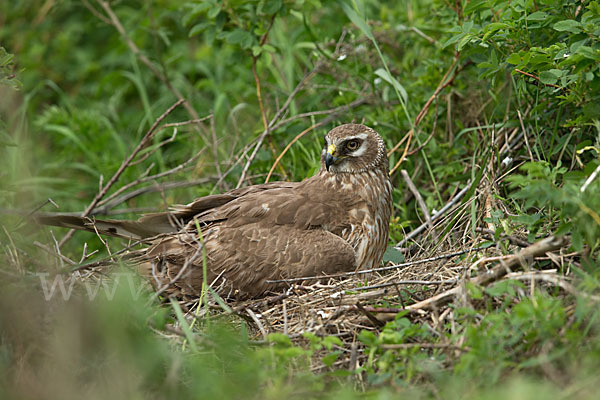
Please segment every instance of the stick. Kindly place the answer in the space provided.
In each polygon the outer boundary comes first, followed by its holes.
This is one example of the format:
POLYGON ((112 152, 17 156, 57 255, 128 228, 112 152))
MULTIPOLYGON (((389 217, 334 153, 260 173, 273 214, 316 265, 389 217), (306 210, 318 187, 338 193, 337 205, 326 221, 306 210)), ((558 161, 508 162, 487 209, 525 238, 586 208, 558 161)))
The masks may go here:
POLYGON ((343 273, 327 275, 305 277, 275 280, 267 280, 266 283, 284 283, 282 282, 290 283, 310 280, 336 278, 359 275, 362 274, 366 274, 374 272, 382 272, 405 267, 439 260, 453 257, 485 249, 489 247, 478 247, 457 252, 409 262, 397 264, 391 266, 343 273))
MULTIPOLYGON (((417 116, 413 126, 405 136, 408 140, 402 155, 399 160, 390 171, 392 175, 404 160, 408 151, 414 131, 420 123, 428 111, 433 100, 437 98, 441 91, 451 84, 457 76, 470 62, 465 63, 461 68, 455 69, 455 67, 460 57, 460 53, 456 53, 455 57, 452 64, 441 80, 437 88, 427 101, 417 116), (449 74, 454 70, 453 76, 448 79, 449 74)), ((388 157, 399 148, 401 144, 405 139, 404 138, 388 153, 388 157)))
MULTIPOLYGON (((490 270, 479 275, 467 281, 474 285, 481 286, 487 285, 498 280, 508 274, 511 268, 519 267, 523 263, 531 260, 544 254, 564 247, 568 242, 565 237, 550 236, 539 241, 530 246, 519 251, 516 255, 490 270)), ((451 301, 458 293, 463 288, 456 287, 425 300, 408 306, 405 309, 409 311, 415 311, 425 309, 435 309, 451 301)))
POLYGON ((580 193, 584 193, 587 188, 592 182, 600 172, 600 164, 586 180, 580 189, 580 193))
POLYGON ((423 213, 427 224, 433 232, 434 228, 431 217, 428 210, 427 206, 419 192, 411 179, 407 171, 403 169, 401 170, 401 174, 408 186, 410 191, 412 192, 423 213))
MULTIPOLYGON (((140 150, 142 150, 154 134, 158 125, 174 110, 186 100, 180 99, 165 111, 153 124, 141 140, 133 151, 124 161, 109 181, 99 192, 81 215, 81 217, 87 217, 101 199, 105 196, 108 191, 116 182, 125 170, 131 163, 140 150)), ((63 246, 72 236, 75 230, 71 229, 60 242, 58 246, 63 246)))
POLYGON ((360 302, 356 302, 356 308, 360 311, 376 326, 377 326, 381 327, 385 325, 385 322, 381 321, 370 312, 365 309, 361 304, 360 302))
MULTIPOLYGON (((535 75, 525 72, 519 69, 515 69, 515 72, 517 72, 529 77, 535 79, 536 81, 541 83, 540 78, 535 75)), ((548 87, 558 88, 561 89, 565 89, 560 86, 553 84, 542 84, 548 87)))
MULTIPOLYGON (((465 195, 471 186, 471 182, 469 182, 466 187, 461 190, 456 196, 441 209, 431 217, 432 221, 436 221, 438 219, 443 215, 452 207, 459 202, 461 198, 465 195)), ((425 230, 427 226, 427 221, 412 231, 402 240, 393 247, 399 249, 407 242, 420 234, 425 230)))
MULTIPOLYGON (((142 63, 146 65, 157 78, 164 83, 174 96, 180 101, 185 101, 185 99, 179 90, 173 86, 164 74, 156 68, 156 67, 140 50, 128 35, 120 21, 112 9, 107 1, 101 0, 96 0, 99 5, 104 9, 110 20, 110 24, 114 26, 132 52, 139 58, 142 63)), ((192 106, 188 102, 184 102, 184 106, 193 119, 198 120, 199 116, 192 106)), ((101 18, 102 20, 106 22, 106 18, 101 18)))

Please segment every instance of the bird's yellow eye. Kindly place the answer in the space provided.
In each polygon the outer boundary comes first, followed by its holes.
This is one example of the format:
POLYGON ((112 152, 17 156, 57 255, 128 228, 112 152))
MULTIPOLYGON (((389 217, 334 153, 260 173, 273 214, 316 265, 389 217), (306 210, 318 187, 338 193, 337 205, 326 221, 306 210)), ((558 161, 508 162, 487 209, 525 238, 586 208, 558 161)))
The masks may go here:
POLYGON ((347 149, 353 151, 357 149, 358 149, 359 145, 360 144, 358 140, 349 140, 346 145, 347 149))

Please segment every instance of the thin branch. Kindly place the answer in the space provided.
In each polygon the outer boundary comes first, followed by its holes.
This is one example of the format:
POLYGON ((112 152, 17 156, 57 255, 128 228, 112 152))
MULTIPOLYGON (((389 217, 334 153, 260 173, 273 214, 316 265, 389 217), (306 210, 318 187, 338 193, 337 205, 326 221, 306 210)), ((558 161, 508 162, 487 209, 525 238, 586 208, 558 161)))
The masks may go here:
MULTIPOLYGON (((270 124, 268 123, 262 97, 260 80, 256 69, 258 58, 260 56, 253 56, 252 61, 252 71, 255 82, 256 89, 259 106, 264 127, 264 131, 260 136, 258 141, 250 157, 246 163, 236 186, 236 188, 240 188, 246 177, 250 165, 256 156, 260 147, 261 147, 264 140, 269 134, 271 130, 270 124)), ((268 27, 261 39, 259 45, 262 47, 266 42, 269 33, 272 27, 277 14, 275 12, 272 16, 268 27)))
POLYGON ((448 280, 439 280, 435 281, 419 280, 401 280, 372 285, 367 286, 355 287, 351 289, 346 289, 351 291, 368 290, 377 289, 387 287, 402 285, 422 285, 426 286, 433 285, 445 285, 454 284, 458 283, 458 279, 452 279, 448 280))
MULTIPOLYGON (((99 202, 97 206, 102 206, 110 202, 122 193, 129 189, 134 187, 142 183, 153 181, 157 179, 163 178, 174 174, 183 170, 187 166, 191 163, 195 161, 201 155, 205 149, 204 148, 193 156, 184 162, 173 168, 169 170, 149 176, 142 176, 134 181, 127 184, 121 187, 105 199, 99 202)), ((114 207, 117 204, 113 204, 110 208, 114 207)))
MULTIPOLYGON (((163 73, 145 56, 131 39, 118 18, 112 9, 108 1, 102 0, 95 0, 104 10, 108 16, 110 24, 114 26, 132 52, 138 57, 140 61, 148 67, 156 78, 163 82, 175 97, 180 101, 186 100, 179 90, 171 84, 171 83, 163 73)), ((200 120, 199 116, 190 103, 186 102, 183 104, 187 111, 194 120, 200 120)), ((105 22, 107 18, 100 18, 105 22)))
POLYGON ((439 349, 445 349, 463 351, 463 352, 470 351, 470 347, 464 347, 441 343, 402 343, 398 344, 383 344, 379 347, 385 350, 404 349, 418 348, 439 349))
POLYGON ((395 264, 391 266, 369 269, 336 274, 315 276, 295 278, 276 280, 267 280, 266 283, 290 283, 311 280, 335 278, 354 276, 364 274, 369 274, 375 272, 382 272, 430 262, 432 262, 461 255, 486 249, 489 246, 483 246, 457 252, 446 254, 424 259, 417 260, 405 263, 395 264))
MULTIPOLYGON (((445 74, 434 92, 427 101, 415 119, 414 125, 400 142, 403 142, 407 136, 408 140, 402 155, 399 160, 390 171, 391 176, 404 160, 407 154, 415 130, 421 122, 427 113, 432 102, 438 97, 442 90, 443 90, 452 83, 461 71, 472 62, 468 62, 459 68, 455 68, 460 57, 460 53, 456 53, 455 57, 452 64, 445 74), (447 78, 453 70, 454 71, 451 77, 447 78)), ((388 157, 400 147, 400 143, 399 143, 388 152, 388 157)))
POLYGON ((563 87, 553 84, 546 84, 541 82, 540 78, 535 75, 528 73, 516 68, 515 71, 531 78, 532 78, 538 82, 548 87, 551 87, 560 89, 564 89, 563 87))
MULTIPOLYGON (((457 203, 458 203, 471 187, 471 182, 469 182, 456 196, 436 213, 432 217, 432 222, 438 219, 457 203)), ((412 231, 402 240, 394 246, 396 249, 400 248, 407 242, 422 233, 428 226, 427 221, 412 231)))
POLYGON ((580 190, 581 193, 584 193, 587 188, 598 175, 600 172, 600 165, 596 167, 596 168, 590 176, 589 176, 581 187, 580 190))
POLYGON ((360 302, 356 302, 355 307, 361 312, 376 326, 381 327, 385 326, 385 322, 381 321, 374 315, 369 311, 364 308, 360 302))
POLYGON ((296 142, 308 133, 319 127, 320 127, 330 122, 335 117, 328 117, 322 121, 311 126, 303 131, 294 138, 284 149, 277 158, 273 164, 265 180, 265 183, 268 183, 275 169, 275 168, 283 157, 295 142, 296 142))
MULTIPOLYGON (((101 199, 103 198, 125 170, 131 163, 135 157, 146 145, 152 137, 160 123, 172 112, 186 100, 180 99, 165 111, 153 124, 129 156, 124 161, 109 181, 99 192, 81 215, 81 217, 87 217, 96 206, 101 199)), ((64 245, 72 236, 75 230, 71 229, 60 242, 59 246, 64 245)))
MULTIPOLYGON (((319 69, 323 66, 323 62, 318 62, 315 66, 309 73, 305 75, 290 94, 282 106, 268 124, 266 124, 266 116, 262 104, 262 99, 260 95, 260 82, 256 73, 256 65, 257 57, 253 57, 253 72, 257 87, 257 94, 259 98, 259 105, 261 108, 261 114, 263 118, 263 122, 265 129, 259 137, 252 153, 248 159, 244 167, 236 188, 239 188, 245 179, 249 168, 264 140, 271 132, 277 130, 278 128, 295 119, 302 118, 307 116, 318 115, 307 113, 298 115, 280 122, 279 124, 275 124, 287 110, 298 92, 318 73, 319 69)), ((346 34, 344 30, 336 46, 336 52, 341 44, 346 34)), ((261 42, 261 47, 266 40, 269 30, 263 35, 261 42)), ((273 23, 275 15, 273 15, 269 28, 270 29, 273 23)), ((270 172, 267 181, 271 175, 270 172)), ((274 165, 278 164, 277 160, 274 165)))
POLYGON ((218 179, 215 177, 209 177, 191 181, 181 181, 171 182, 160 185, 153 185, 140 188, 118 197, 101 207, 95 209, 89 214, 107 214, 109 210, 123 203, 141 195, 149 193, 162 192, 166 190, 202 185, 218 179))
POLYGON ((426 204, 415 185, 414 184, 407 171, 403 169, 401 170, 401 174, 407 185, 415 197, 416 200, 423 213, 425 219, 425 223, 429 225, 430 230, 433 231, 434 229, 433 223, 428 209, 426 204))
POLYGON ((517 110, 518 117, 519 119, 523 134, 526 146, 530 159, 531 162, 534 162, 534 158, 530 147, 527 135, 527 132, 525 128, 522 116, 520 110, 517 110))
MULTIPOLYGON (((504 262, 488 271, 483 273, 467 281, 473 284, 479 286, 487 285, 498 280, 511 272, 510 269, 520 266, 523 263, 550 252, 566 246, 568 242, 565 237, 559 237, 551 236, 535 243, 528 247, 523 249, 504 262)), ((458 293, 461 287, 456 287, 425 300, 406 307, 406 310, 413 311, 424 309, 433 309, 451 301, 458 293)))
POLYGON ((283 157, 289 150, 293 144, 310 132, 317 128, 327 124, 332 121, 336 117, 338 113, 357 106, 363 104, 365 99, 361 99, 342 107, 338 107, 334 113, 320 122, 314 124, 310 127, 306 129, 299 134, 289 143, 288 143, 284 149, 276 159, 271 168, 264 183, 267 183, 271 177, 274 170, 283 157))
POLYGON ((330 109, 326 110, 322 110, 303 113, 290 117, 274 125, 271 129, 273 131, 293 121, 298 119, 311 117, 321 115, 328 115, 337 114, 370 102, 371 98, 367 97, 363 97, 365 98, 358 99, 348 104, 330 109))

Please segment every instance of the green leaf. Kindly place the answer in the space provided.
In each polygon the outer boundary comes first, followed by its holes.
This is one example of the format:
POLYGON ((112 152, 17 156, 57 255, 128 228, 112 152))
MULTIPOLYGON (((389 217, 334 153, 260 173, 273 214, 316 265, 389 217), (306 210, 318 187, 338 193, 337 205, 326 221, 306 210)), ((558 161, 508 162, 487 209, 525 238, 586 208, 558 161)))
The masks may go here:
POLYGON ((444 48, 459 41, 461 39, 467 34, 463 32, 460 33, 450 38, 445 42, 443 43, 441 47, 444 48))
POLYGON ((252 55, 255 57, 260 56, 258 55, 262 54, 263 48, 261 46, 255 45, 256 46, 252 46, 252 55))
POLYGON ((267 337, 267 341, 270 343, 276 344, 284 346, 293 346, 293 345, 290 338, 286 335, 282 333, 276 332, 274 333, 269 333, 267 337))
POLYGON ((17 142, 10 136, 7 129, 6 124, 4 121, 0 120, 0 145, 7 146, 15 147, 18 146, 17 142))
POLYGON ((548 14, 544 12, 540 11, 537 11, 527 16, 527 21, 542 21, 547 19, 548 18, 548 14))
POLYGON ((220 7, 215 5, 215 6, 208 11, 207 15, 210 19, 214 19, 221 11, 221 9, 220 7))
POLYGON ((227 33, 225 37, 228 43, 233 44, 239 44, 242 48, 247 49, 251 47, 255 40, 255 38, 250 32, 240 29, 235 30, 227 33))
POLYGON ((486 32, 491 33, 499 30, 505 28, 510 28, 509 24, 496 22, 495 23, 491 23, 486 26, 484 30, 486 32))
POLYGON ((600 53, 598 50, 594 50, 592 47, 586 46, 580 46, 577 50, 577 54, 581 54, 582 55, 586 58, 597 61, 600 61, 600 53))
POLYGON ((377 336, 372 332, 367 330, 363 330, 359 333, 358 337, 359 341, 368 346, 374 346, 376 345, 378 340, 377 336))
POLYGON ((561 32, 565 31, 573 33, 577 33, 581 32, 581 23, 577 21, 573 20, 564 20, 558 22, 554 24, 553 28, 558 31, 562 31, 561 32))
POLYGON ((466 286, 468 293, 472 299, 474 299, 479 300, 483 298, 483 289, 479 286, 471 282, 466 282, 466 286))
POLYGON ((323 364, 329 367, 330 366, 334 365, 333 364, 339 357, 342 353, 341 351, 335 351, 323 357, 322 360, 323 364))
POLYGON ((489 5, 488 4, 488 0, 474 0, 469 2, 465 5, 464 12, 467 15, 474 13, 475 11, 488 9, 489 5))
POLYGON ((403 263, 405 260, 405 258, 403 254, 392 246, 389 246, 386 250, 383 256, 383 261, 384 263, 391 262, 395 264, 403 263))
POLYGON ((206 30, 206 29, 212 24, 208 22, 204 22, 195 25, 192 27, 188 35, 188 37, 192 37, 206 30))
POLYGON ((197 351, 196 338, 192 331, 190 326, 185 318, 185 317, 179 303, 173 298, 169 298, 172 307, 176 315, 178 321, 192 350, 197 351))
POLYGON ((343 343, 342 342, 338 337, 334 336, 328 336, 323 338, 322 342, 325 348, 329 350, 331 350, 334 344, 338 346, 343 347, 343 343))
POLYGON ((512 53, 506 60, 507 63, 515 65, 519 65, 521 62, 521 58, 519 54, 517 53, 512 53))
POLYGON ((363 18, 358 15, 348 4, 341 0, 338 0, 338 3, 341 7, 344 12, 354 25, 355 25, 359 28, 364 35, 368 37, 372 41, 376 41, 369 27, 363 18))
POLYGON ((474 36, 470 34, 466 34, 459 42, 457 46, 457 50, 460 51, 462 50, 464 46, 468 44, 473 37, 474 36))
POLYGON ((558 80, 562 74, 562 70, 551 69, 553 70, 546 71, 542 71, 539 76, 541 82, 545 84, 555 84, 558 80))
POLYGON ((506 295, 510 295, 508 296, 513 297, 517 294, 515 288, 525 289, 525 285, 518 281, 508 280, 500 281, 485 289, 485 294, 486 292, 489 296, 496 297, 500 297, 506 295))
POLYGON ((392 76, 385 70, 382 68, 380 68, 375 71, 376 75, 380 77, 388 83, 392 85, 401 95, 405 103, 407 102, 407 93, 403 86, 392 76))
POLYGON ((274 14, 280 10, 282 6, 282 0, 266 0, 263 9, 264 13, 270 15, 274 14))

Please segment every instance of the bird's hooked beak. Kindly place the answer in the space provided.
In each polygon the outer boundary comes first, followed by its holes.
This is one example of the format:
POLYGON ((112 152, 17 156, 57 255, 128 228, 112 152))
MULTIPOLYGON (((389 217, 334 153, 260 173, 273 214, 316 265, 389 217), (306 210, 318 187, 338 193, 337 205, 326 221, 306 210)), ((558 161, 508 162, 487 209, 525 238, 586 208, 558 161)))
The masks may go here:
POLYGON ((339 158, 338 158, 336 150, 336 146, 334 144, 330 144, 327 148, 327 151, 325 157, 325 165, 328 172, 330 167, 330 166, 338 161, 339 158))

